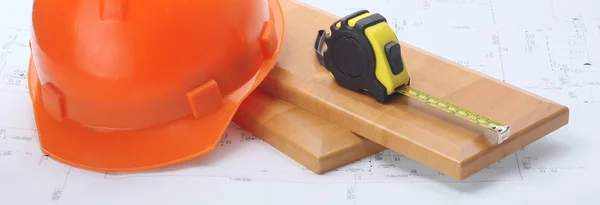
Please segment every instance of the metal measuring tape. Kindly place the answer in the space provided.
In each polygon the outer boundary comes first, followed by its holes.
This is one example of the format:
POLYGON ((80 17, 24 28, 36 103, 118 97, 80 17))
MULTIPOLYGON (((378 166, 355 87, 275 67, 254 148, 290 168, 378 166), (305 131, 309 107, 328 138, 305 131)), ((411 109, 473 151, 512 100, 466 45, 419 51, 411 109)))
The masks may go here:
POLYGON ((410 86, 410 79, 401 54, 400 45, 394 32, 382 15, 376 13, 372 14, 365 10, 361 10, 350 14, 333 23, 330 27, 331 33, 327 34, 325 30, 319 30, 314 47, 319 63, 328 70, 330 74, 341 87, 355 91, 367 91, 378 101, 384 103, 388 102, 394 94, 400 94, 418 99, 422 102, 486 129, 495 136, 499 145, 510 136, 510 127, 481 115, 418 90, 410 86), (327 44, 327 50, 321 52, 323 43, 327 44))

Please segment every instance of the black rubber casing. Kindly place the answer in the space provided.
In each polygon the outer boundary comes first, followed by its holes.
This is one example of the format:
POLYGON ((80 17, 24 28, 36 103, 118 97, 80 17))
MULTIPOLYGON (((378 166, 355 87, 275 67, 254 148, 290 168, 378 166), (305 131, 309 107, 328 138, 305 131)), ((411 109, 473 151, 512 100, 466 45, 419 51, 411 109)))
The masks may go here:
MULTIPOLYGON (((387 95, 387 91, 384 85, 380 83, 375 74, 375 70, 376 66, 374 53, 370 42, 364 33, 365 29, 372 25, 382 22, 386 22, 385 18, 379 14, 373 14, 357 21, 354 27, 348 26, 348 20, 368 12, 367 10, 361 10, 346 16, 335 22, 330 26, 331 36, 326 36, 325 41, 327 48, 325 52, 323 62, 325 68, 330 71, 339 85, 345 88, 355 91, 366 91, 372 94, 377 101, 386 102, 392 97, 387 95), (335 25, 341 23, 340 29, 335 25)), ((394 70, 394 73, 400 73, 400 71, 394 70)))

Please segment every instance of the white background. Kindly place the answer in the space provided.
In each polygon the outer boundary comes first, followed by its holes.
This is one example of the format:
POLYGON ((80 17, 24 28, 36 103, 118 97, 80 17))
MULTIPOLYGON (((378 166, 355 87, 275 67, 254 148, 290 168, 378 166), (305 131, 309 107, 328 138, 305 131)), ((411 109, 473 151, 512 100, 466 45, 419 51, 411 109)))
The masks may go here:
POLYGON ((303 1, 339 16, 345 15, 358 9, 366 9, 383 14, 395 29, 400 40, 424 49, 451 60, 565 105, 572 111, 570 124, 499 162, 465 181, 455 181, 394 152, 386 151, 321 176, 315 175, 265 143, 233 125, 223 139, 223 144, 208 156, 182 166, 141 174, 96 173, 69 167, 42 156, 39 147, 26 83, 31 6, 31 0, 0 0, 0 204, 72 205, 89 204, 288 204, 422 204, 485 204, 489 205, 544 204, 600 204, 600 136, 598 132, 600 107, 600 2, 591 0, 401 0, 396 1, 382 0, 361 1, 355 0, 303 1))

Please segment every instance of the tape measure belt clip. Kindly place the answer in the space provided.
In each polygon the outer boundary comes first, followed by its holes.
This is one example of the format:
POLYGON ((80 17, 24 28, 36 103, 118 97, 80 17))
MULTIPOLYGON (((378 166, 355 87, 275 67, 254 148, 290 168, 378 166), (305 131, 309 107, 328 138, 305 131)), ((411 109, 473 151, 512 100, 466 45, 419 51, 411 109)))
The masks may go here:
POLYGON ((322 51, 322 46, 326 35, 326 31, 324 30, 319 30, 317 35, 317 39, 315 41, 314 49, 316 53, 318 61, 322 66, 325 66, 324 57, 322 51))
POLYGON ((333 23, 330 27, 331 33, 327 34, 325 30, 319 30, 315 42, 314 48, 319 62, 330 74, 341 87, 355 91, 366 91, 373 95, 376 100, 382 102, 388 102, 392 96, 396 95, 395 89, 403 85, 408 84, 409 80, 408 75, 404 73, 404 65, 400 53, 400 47, 394 33, 387 24, 387 20, 381 14, 370 14, 368 10, 360 10, 348 15, 333 23), (327 48, 322 53, 322 48, 323 44, 327 44, 327 48), (385 35, 388 38, 380 38, 385 35))

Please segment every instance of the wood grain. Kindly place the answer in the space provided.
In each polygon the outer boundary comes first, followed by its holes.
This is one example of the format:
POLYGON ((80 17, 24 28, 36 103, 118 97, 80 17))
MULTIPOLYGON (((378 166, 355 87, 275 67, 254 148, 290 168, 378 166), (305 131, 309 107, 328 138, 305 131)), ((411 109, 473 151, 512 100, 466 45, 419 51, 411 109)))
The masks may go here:
POLYGON ((264 141, 312 171, 317 174, 322 174, 340 167, 385 150, 387 148, 357 135, 348 130, 327 121, 258 89, 249 96, 240 107, 233 120, 236 124, 260 138, 264 141))
MULTIPOLYGON (((411 78, 411 86, 463 107, 508 124, 512 127, 511 137, 501 145, 494 145, 484 138, 481 130, 436 110, 423 105, 417 101, 401 96, 387 104, 378 103, 369 95, 347 90, 337 85, 324 69, 318 63, 313 50, 313 45, 318 30, 327 28, 339 18, 293 0, 281 0, 286 25, 284 49, 276 67, 262 84, 259 89, 340 127, 400 153, 456 179, 464 179, 568 123, 569 109, 564 106, 487 76, 402 42, 402 53, 411 78)), ((286 134, 286 130, 293 129, 299 134, 305 131, 283 126, 271 126, 270 133, 282 133, 271 137, 271 141, 276 145, 275 138, 289 142, 294 139, 308 147, 319 140, 298 141, 304 135, 286 134)), ((267 127, 276 120, 269 122, 261 122, 267 127)))

